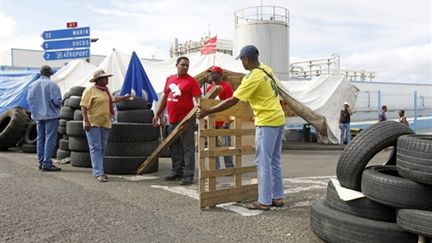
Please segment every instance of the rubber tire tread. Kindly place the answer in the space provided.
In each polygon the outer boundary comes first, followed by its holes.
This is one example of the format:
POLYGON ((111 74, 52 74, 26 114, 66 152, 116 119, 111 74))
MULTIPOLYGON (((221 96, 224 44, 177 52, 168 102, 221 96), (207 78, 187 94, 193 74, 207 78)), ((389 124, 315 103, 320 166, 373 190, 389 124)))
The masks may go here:
POLYGON ((432 211, 428 211, 411 209, 400 209, 397 213, 397 221, 398 225, 402 227, 405 230, 409 232, 427 237, 432 238, 432 211))
POLYGON ((59 149, 64 150, 69 150, 69 140, 67 139, 60 139, 59 144, 59 149))
POLYGON ((37 149, 35 144, 28 144, 24 143, 21 148, 23 153, 37 153, 37 149))
POLYGON ((60 118, 63 119, 67 120, 71 120, 73 119, 73 115, 74 111, 73 109, 67 106, 63 106, 62 108, 61 106, 60 113, 60 118))
POLYGON ((394 223, 396 222, 396 212, 395 208, 387 206, 383 204, 375 202, 365 197, 349 201, 344 201, 340 198, 331 180, 328 184, 327 189, 325 204, 329 208, 352 215, 360 217, 378 221, 382 221, 394 223))
POLYGON ((396 166, 372 166, 365 169, 362 178, 362 192, 370 199, 377 202, 397 208, 426 209, 432 209, 432 186, 421 184, 399 176, 397 172, 396 166))
POLYGON ((129 141, 133 142, 133 141, 137 142, 142 141, 153 141, 158 140, 160 135, 159 128, 155 127, 150 123, 122 123, 121 122, 112 124, 112 127, 110 131, 108 141, 129 141))
POLYGON ((85 152, 71 151, 70 158, 70 162, 72 166, 76 167, 80 167, 91 168, 92 166, 91 161, 91 157, 89 152, 85 152))
POLYGON ((83 120, 82 111, 78 109, 74 111, 73 121, 74 120, 82 121, 83 120))
POLYGON ((6 149, 10 147, 15 147, 17 142, 22 138, 25 132, 27 127, 31 120, 23 109, 12 109, 7 111, 0 116, 0 149, 6 149))
POLYGON ((108 156, 148 156, 152 154, 159 144, 159 143, 158 139, 154 141, 132 142, 130 142, 108 141, 107 146, 105 149, 105 155, 108 156))
POLYGON ((25 132, 24 137, 24 143, 29 144, 35 145, 37 140, 37 132, 36 123, 33 121, 31 121, 28 125, 25 132))
MULTIPOLYGON (((135 156, 131 157, 119 156, 104 156, 104 172, 108 174, 136 174, 138 169, 148 157, 146 156, 135 156)), ((158 171, 159 167, 159 159, 149 168, 143 173, 152 173, 158 171)))
POLYGON ((70 136, 69 139, 69 150, 72 151, 85 152, 89 152, 89 146, 86 137, 82 137, 70 136))
POLYGON ((79 86, 74 86, 69 89, 70 96, 82 96, 82 94, 85 89, 85 87, 79 86))
POLYGON ((154 114, 153 110, 148 109, 144 110, 140 109, 142 110, 122 110, 117 112, 117 121, 119 122, 138 123, 152 123, 152 121, 154 114))
POLYGON ((401 136, 398 141, 397 169, 400 175, 404 177, 420 183, 424 183, 432 186, 432 135, 407 135, 405 136, 401 136))
POLYGON ((81 96, 71 96, 68 103, 69 107, 70 107, 75 110, 80 109, 81 109, 80 103, 81 101, 81 96))
POLYGON ((134 100, 124 100, 120 102, 116 103, 117 108, 119 111, 122 110, 134 110, 145 109, 149 109, 148 102, 145 98, 141 97, 136 97, 136 96, 132 99, 134 100))
MULTIPOLYGON (((387 147, 394 146, 394 151, 397 151, 397 138, 406 134, 412 134, 415 132, 405 125, 395 121, 385 121, 376 124, 367 129, 364 130, 351 141, 351 143, 346 146, 341 155, 338 161, 336 174, 341 186, 354 190, 360 191, 362 172, 371 159, 380 151, 387 147)), ((391 157, 396 159, 396 155, 391 157)))
POLYGON ((68 121, 66 125, 66 134, 69 136, 85 137, 86 136, 85 132, 83 128, 83 123, 82 121, 78 121, 70 120, 72 121, 68 121))
POLYGON ((405 231, 395 223, 392 223, 367 219, 337 211, 324 205, 324 200, 319 200, 312 204, 310 212, 310 223, 312 231, 320 238, 327 242, 338 243, 356 243, 360 242, 377 243, 417 243, 418 236, 405 231))
POLYGON ((70 157, 71 151, 58 149, 56 153, 56 158, 59 160, 70 157))

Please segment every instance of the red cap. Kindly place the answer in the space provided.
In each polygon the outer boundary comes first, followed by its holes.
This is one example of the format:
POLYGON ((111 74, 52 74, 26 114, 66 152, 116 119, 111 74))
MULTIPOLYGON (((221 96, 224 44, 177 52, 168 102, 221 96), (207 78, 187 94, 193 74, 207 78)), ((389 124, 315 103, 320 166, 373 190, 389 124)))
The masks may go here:
POLYGON ((213 66, 207 70, 209 71, 207 72, 218 72, 223 75, 223 69, 221 67, 217 66, 213 66))

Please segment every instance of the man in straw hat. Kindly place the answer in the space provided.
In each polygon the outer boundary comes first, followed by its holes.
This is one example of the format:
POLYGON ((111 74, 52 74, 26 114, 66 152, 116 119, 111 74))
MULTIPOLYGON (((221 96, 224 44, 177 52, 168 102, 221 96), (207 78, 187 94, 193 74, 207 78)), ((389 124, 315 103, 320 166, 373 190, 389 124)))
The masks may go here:
POLYGON ((57 84, 50 80, 50 76, 54 73, 49 65, 45 65, 41 67, 40 74, 40 78, 32 84, 30 85, 27 98, 32 116, 36 122, 37 134, 37 151, 40 171, 45 172, 60 171, 61 169, 53 165, 53 162, 51 158, 55 149, 57 137, 57 132, 59 124, 59 118, 62 99, 60 89, 57 84))
POLYGON ((97 70, 93 75, 89 82, 94 83, 94 85, 86 88, 83 93, 80 105, 81 107, 83 118, 83 128, 85 131, 90 150, 90 154, 93 171, 93 175, 101 182, 107 182, 107 177, 104 173, 103 162, 104 151, 107 143, 109 131, 112 125, 112 120, 114 113, 113 103, 115 103, 129 98, 129 95, 117 97, 113 98, 107 86, 108 82, 108 78, 112 76, 112 74, 107 74, 102 70, 97 70))
POLYGON ((247 45, 242 48, 239 56, 235 59, 240 59, 245 69, 251 71, 243 79, 231 98, 227 99, 215 106, 205 109, 200 106, 196 116, 200 119, 210 114, 225 110, 235 105, 240 101, 249 102, 253 110, 256 117, 255 121, 256 129, 256 149, 255 162, 257 166, 258 184, 258 201, 246 206, 250 210, 270 210, 270 206, 275 206, 279 207, 284 205, 283 198, 283 183, 280 160, 280 156, 282 147, 282 138, 285 122, 285 118, 283 110, 279 101, 278 88, 272 70, 267 66, 259 62, 258 57, 259 53, 257 48, 252 45, 247 45))

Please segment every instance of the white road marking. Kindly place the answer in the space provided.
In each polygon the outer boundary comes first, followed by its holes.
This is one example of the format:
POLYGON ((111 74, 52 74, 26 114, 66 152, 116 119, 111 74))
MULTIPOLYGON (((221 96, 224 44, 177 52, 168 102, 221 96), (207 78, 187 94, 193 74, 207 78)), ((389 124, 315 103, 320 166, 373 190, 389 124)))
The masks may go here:
POLYGON ((118 176, 118 178, 127 179, 125 180, 134 181, 151 180, 155 179, 157 179, 161 178, 157 176, 145 175, 140 175, 136 176, 118 176))

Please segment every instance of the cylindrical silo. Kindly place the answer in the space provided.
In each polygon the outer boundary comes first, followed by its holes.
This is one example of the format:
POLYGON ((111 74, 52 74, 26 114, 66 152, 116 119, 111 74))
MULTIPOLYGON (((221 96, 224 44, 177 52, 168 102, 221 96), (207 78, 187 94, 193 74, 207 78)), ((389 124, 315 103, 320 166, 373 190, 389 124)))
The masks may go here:
POLYGON ((251 44, 256 46, 259 51, 259 61, 271 67, 280 80, 289 80, 289 12, 286 8, 275 6, 257 6, 239 10, 235 12, 235 33, 233 55, 237 56, 243 46, 251 44))

